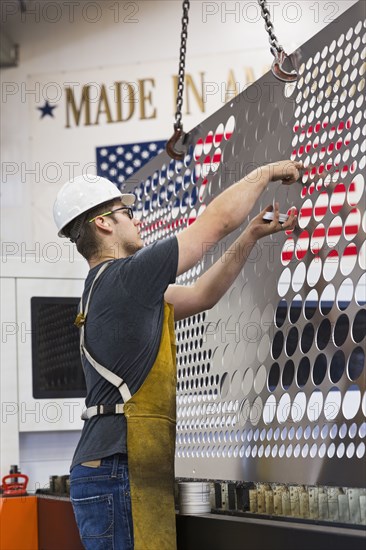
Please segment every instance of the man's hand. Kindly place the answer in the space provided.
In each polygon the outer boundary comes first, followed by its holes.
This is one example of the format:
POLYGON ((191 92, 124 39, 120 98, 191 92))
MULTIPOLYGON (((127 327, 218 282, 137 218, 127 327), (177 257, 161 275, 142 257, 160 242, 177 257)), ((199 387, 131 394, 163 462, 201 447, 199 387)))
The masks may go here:
POLYGON ((254 241, 280 231, 292 230, 295 228, 297 220, 296 210, 295 208, 291 209, 288 220, 282 224, 279 223, 279 207, 278 203, 275 203, 275 207, 269 206, 266 208, 258 215, 250 221, 247 229, 254 241), (274 219, 270 222, 263 221, 263 216, 268 212, 274 211, 274 219))
POLYGON ((289 185, 299 180, 301 175, 301 170, 303 167, 303 163, 289 160, 285 160, 269 164, 261 169, 269 170, 269 181, 277 181, 282 180, 282 184, 289 185))

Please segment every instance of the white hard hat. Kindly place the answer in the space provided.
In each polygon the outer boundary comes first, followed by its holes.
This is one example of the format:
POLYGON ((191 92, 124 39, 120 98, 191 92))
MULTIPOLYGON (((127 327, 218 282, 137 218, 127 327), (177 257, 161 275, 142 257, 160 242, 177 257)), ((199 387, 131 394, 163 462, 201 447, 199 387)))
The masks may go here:
POLYGON ((58 236, 64 237, 63 230, 68 224, 82 214, 95 207, 105 202, 120 198, 122 203, 128 206, 132 206, 137 198, 132 194, 123 194, 112 182, 105 178, 89 174, 85 174, 77 177, 65 183, 59 192, 55 201, 53 209, 53 215, 58 231, 58 236))

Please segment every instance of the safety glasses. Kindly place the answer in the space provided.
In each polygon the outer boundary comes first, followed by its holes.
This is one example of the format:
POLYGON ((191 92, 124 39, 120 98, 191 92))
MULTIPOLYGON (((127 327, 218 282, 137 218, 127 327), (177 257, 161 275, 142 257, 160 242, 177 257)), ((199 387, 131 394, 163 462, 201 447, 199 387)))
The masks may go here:
POLYGON ((128 216, 130 220, 132 220, 134 216, 132 207, 123 206, 118 208, 107 212, 102 214, 100 214, 89 220, 89 223, 91 223, 97 219, 99 217, 104 217, 112 214, 119 211, 126 211, 128 216))

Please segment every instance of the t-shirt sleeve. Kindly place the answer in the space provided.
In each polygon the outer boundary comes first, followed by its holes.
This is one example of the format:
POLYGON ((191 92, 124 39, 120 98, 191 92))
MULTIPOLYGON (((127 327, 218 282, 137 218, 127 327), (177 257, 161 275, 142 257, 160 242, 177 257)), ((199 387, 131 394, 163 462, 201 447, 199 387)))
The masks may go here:
POLYGON ((132 295, 134 299, 148 305, 149 303, 153 304, 162 299, 163 294, 169 285, 175 282, 178 265, 178 243, 176 237, 169 238, 157 241, 145 247, 134 254, 124 266, 121 272, 122 282, 132 295))

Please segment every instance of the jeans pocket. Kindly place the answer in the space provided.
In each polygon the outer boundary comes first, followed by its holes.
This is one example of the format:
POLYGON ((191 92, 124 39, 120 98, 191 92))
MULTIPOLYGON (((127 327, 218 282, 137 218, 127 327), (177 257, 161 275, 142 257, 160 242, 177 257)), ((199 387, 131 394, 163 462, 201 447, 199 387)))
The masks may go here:
POLYGON ((111 548, 113 548, 114 518, 113 499, 112 494, 89 497, 80 499, 75 498, 71 498, 71 500, 77 524, 82 540, 94 538, 95 539, 105 537, 110 537, 111 541, 111 548))

